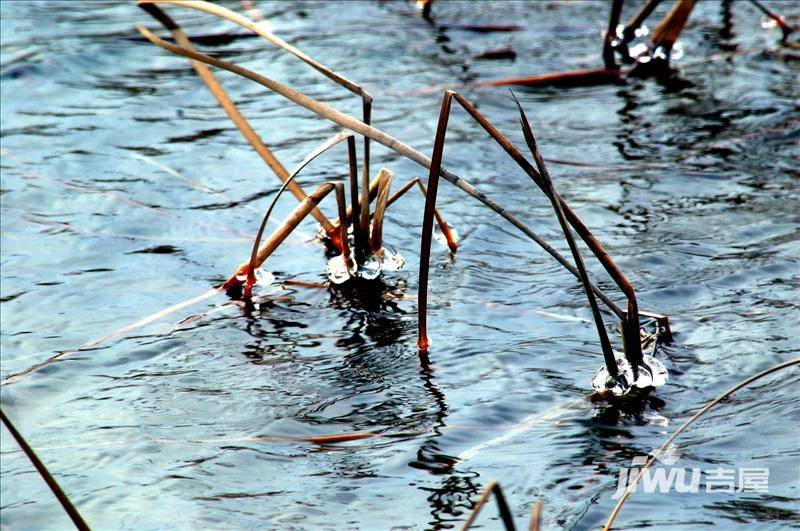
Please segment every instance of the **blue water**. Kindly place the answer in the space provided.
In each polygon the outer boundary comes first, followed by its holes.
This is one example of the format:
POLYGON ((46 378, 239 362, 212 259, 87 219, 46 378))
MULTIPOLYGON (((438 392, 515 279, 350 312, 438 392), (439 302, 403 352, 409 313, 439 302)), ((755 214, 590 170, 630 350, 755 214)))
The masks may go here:
MULTIPOLYGON (((221 295, 0 387, 3 408, 70 495, 89 524, 98 529, 447 529, 459 526, 489 480, 499 479, 520 526, 537 498, 543 500, 545 529, 597 529, 609 515, 620 469, 653 449, 707 401, 746 376, 798 355, 800 67, 795 50, 778 45, 779 35, 748 2, 735 2, 727 25, 721 1, 700 1, 681 40, 680 85, 643 80, 612 86, 517 91, 547 159, 551 174, 560 192, 595 232, 635 285, 642 309, 669 313, 676 340, 658 353, 672 377, 636 412, 588 402, 589 380, 603 362, 580 284, 506 222, 446 182, 440 186, 440 210, 461 235, 461 247, 453 258, 442 245, 433 249, 430 294, 431 366, 421 366, 416 351, 416 297, 422 197, 414 192, 390 207, 385 240, 408 260, 404 270, 386 275, 384 296, 360 298, 334 290, 300 287, 260 288, 261 308, 249 312, 221 295), (376 431, 384 436, 335 445, 253 439, 271 436, 307 436, 376 431), (215 312, 168 333, 182 318, 214 308, 215 312), (458 455, 500 437, 465 461, 458 455)), ((2 226, 2 374, 4 378, 203 292, 223 281, 246 256, 260 217, 278 183, 230 122, 185 61, 149 44, 129 41, 135 23, 157 25, 131 2, 2 2, 0 26, 3 64, 27 49, 38 55, 3 68, 1 82, 2 226), (223 194, 192 186, 179 176, 223 194)), ((279 36, 367 88, 374 96, 373 124, 430 155, 443 87, 458 89, 518 145, 524 146, 515 107, 506 88, 470 88, 473 82, 597 66, 607 6, 600 2, 436 2, 433 12, 439 24, 520 24, 524 31, 486 34, 436 29, 420 19, 411 2, 257 2, 279 36), (518 54, 515 61, 474 61, 477 53, 510 45, 518 54)), ((777 529, 800 525, 799 370, 792 369, 741 392, 689 429, 678 442, 679 468, 769 468, 769 492, 634 494, 617 519, 619 528, 700 529, 777 529)), ((455 110, 450 122, 444 162, 568 254, 547 198, 464 112, 455 110)), ((288 169, 339 129, 246 80, 222 73, 219 78, 262 137, 288 169)), ((69 529, 68 519, 5 429, 1 430, 0 523, 9 529, 69 529)), ((360 102, 301 62, 257 38, 208 49, 358 117, 360 102)), ((325 256, 310 219, 264 265, 277 279, 324 282, 325 256)), ((306 190, 347 175, 344 147, 316 160, 299 179, 306 190)), ((396 186, 425 172, 412 162, 376 145, 371 166, 391 168, 396 186)), ((195 11, 171 8, 167 11, 193 34, 233 28, 195 11)), ((622 302, 598 263, 589 262, 595 280, 622 302)), ((501 527, 492 504, 477 521, 488 530, 501 527)), ((797 4, 770 2, 797 24, 797 4)), ((296 205, 288 193, 276 210, 280 219, 296 205)), ((618 344, 614 320, 606 314, 608 330, 618 344)))

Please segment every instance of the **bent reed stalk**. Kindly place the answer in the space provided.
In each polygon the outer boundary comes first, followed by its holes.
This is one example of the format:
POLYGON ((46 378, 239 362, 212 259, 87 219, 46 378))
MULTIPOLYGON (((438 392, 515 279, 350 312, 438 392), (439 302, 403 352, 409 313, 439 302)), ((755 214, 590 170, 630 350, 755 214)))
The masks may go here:
POLYGON ((638 474, 625 490, 617 502, 612 512, 603 527, 603 531, 610 531, 615 520, 624 504, 644 474, 655 461, 674 441, 678 436, 703 415, 730 395, 747 386, 775 372, 800 364, 800 358, 796 358, 775 365, 740 382, 730 388, 709 402, 684 423, 655 451, 641 468, 638 474))
MULTIPOLYGON (((173 53, 206 63, 232 72, 256 82, 314 113, 337 124, 361 135, 366 136, 429 170, 432 160, 399 140, 338 110, 334 109, 276 81, 239 66, 171 44, 157 37, 142 26, 136 26, 137 30, 152 43, 173 53)), ((479 201, 508 221, 524 234, 535 242, 578 279, 580 275, 576 268, 544 240, 503 207, 478 190, 468 182, 446 169, 441 167, 441 176, 466 193, 479 201)), ((592 289, 611 311, 621 318, 625 317, 625 311, 621 309, 596 285, 592 285, 592 289)), ((575 227, 575 213, 568 207, 565 212, 573 226, 585 241, 588 229, 575 227)), ((600 261, 608 269, 607 263, 600 261)))

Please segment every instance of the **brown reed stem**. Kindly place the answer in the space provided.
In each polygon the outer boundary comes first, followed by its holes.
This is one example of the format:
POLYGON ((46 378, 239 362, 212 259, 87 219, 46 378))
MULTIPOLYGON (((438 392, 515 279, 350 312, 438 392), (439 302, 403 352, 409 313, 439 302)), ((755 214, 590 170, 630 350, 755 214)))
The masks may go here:
POLYGON ((636 32, 655 9, 660 4, 662 0, 648 0, 628 22, 622 32, 622 44, 626 45, 632 41, 636 36, 636 32))
POLYGON ((379 172, 380 182, 374 215, 372 220, 371 243, 371 250, 376 253, 379 253, 382 247, 382 229, 393 175, 393 173, 387 169, 384 168, 379 172))
POLYGON ((653 48, 662 48, 668 56, 673 46, 683 29, 697 1, 698 0, 677 0, 675 4, 654 31, 651 40, 653 48))
MULTIPOLYGON (((452 253, 456 252, 458 247, 456 235, 454 233, 443 217, 438 209, 434 209, 434 215, 441 231, 447 243, 448 247, 452 253)), ((419 189, 425 198, 427 196, 427 189, 420 179, 416 180, 419 189)))
POLYGON ((736 384, 709 402, 676 430, 650 457, 640 470, 638 474, 633 481, 628 486, 617 502, 611 514, 603 527, 603 531, 610 531, 612 525, 625 502, 640 480, 645 472, 661 454, 664 450, 668 448, 682 432, 703 415, 730 395, 741 389, 762 378, 777 371, 796 365, 800 364, 800 358, 796 358, 791 360, 777 364, 736 384))
POLYGON ((488 483, 474 507, 467 520, 461 527, 461 531, 467 531, 472 527, 478 516, 481 510, 488 500, 491 495, 494 494, 500 516, 506 531, 515 531, 515 526, 512 515, 502 490, 498 482, 493 480, 488 483))
POLYGON ((340 182, 334 183, 338 211, 339 219, 338 230, 339 228, 339 249, 342 254, 345 266, 349 274, 354 265, 352 261, 347 231, 348 227, 348 223, 346 215, 346 203, 344 189, 344 184, 340 182))
POLYGON ((617 28, 619 24, 623 0, 613 0, 610 11, 608 27, 604 39, 603 50, 602 54, 605 68, 611 70, 619 68, 615 60, 613 43, 617 36, 617 28))
MULTIPOLYGON (((520 102, 512 92, 512 96, 520 112, 520 120, 525 140, 532 154, 545 186, 545 192, 550 199, 563 233, 567 241, 589 302, 597 330, 607 370, 612 377, 618 376, 619 372, 612 347, 608 337, 600 310, 591 287, 591 283, 583 261, 582 255, 576 243, 566 218, 548 170, 540 152, 534 135, 520 102)), ((639 329, 637 324, 637 336, 639 329)))
MULTIPOLYGON (((360 221, 361 203, 359 195, 358 175, 356 153, 355 138, 349 138, 348 143, 349 180, 351 199, 351 215, 355 221, 353 225, 355 253, 356 259, 363 255, 366 242, 366 237, 362 231, 360 221)), ((350 219, 347 215, 348 224, 350 219)), ((348 236, 345 232, 344 237, 348 236)))
MULTIPOLYGON (((435 208, 434 215, 441 230, 446 240, 448 247, 454 254, 458 249, 457 238, 453 231, 444 219, 439 210, 435 208)), ((427 197, 427 190, 420 178, 416 177, 409 181, 404 185, 388 199, 387 208, 405 194, 411 188, 416 184, 423 195, 423 197, 427 197)))
POLYGON ((534 504, 531 513, 530 520, 529 531, 540 531, 541 525, 541 521, 543 506, 542 500, 537 499, 534 504))
POLYGON ((420 178, 416 177, 410 180, 406 183, 399 189, 391 195, 387 201, 387 207, 390 206, 408 192, 416 183, 420 182, 420 178))
MULTIPOLYGON (((376 198, 378 190, 379 182, 377 176, 369 183, 369 200, 370 204, 376 198)), ((352 206, 348 206, 346 214, 348 224, 359 219, 360 215, 353 215, 353 210, 352 206)), ((361 201, 359 197, 360 193, 357 183, 355 188, 351 188, 351 197, 354 191, 355 193, 355 204, 357 204, 361 201)), ((358 223, 354 223, 354 228, 358 227, 358 223)), ((338 224, 337 220, 334 224, 338 224)))
POLYGON ((758 0, 751 0, 749 1, 767 16, 776 22, 776 24, 782 29, 782 40, 785 41, 792 32, 796 29, 788 24, 783 17, 768 8, 768 7, 758 0))
MULTIPOLYGON (((198 10, 219 17, 239 25, 259 35, 273 44, 295 56, 340 86, 361 97, 362 103, 363 121, 367 124, 371 124, 371 113, 372 97, 363 87, 342 75, 328 68, 267 30, 263 25, 258 24, 244 16, 223 7, 203 1, 195 0, 139 0, 139 4, 152 4, 156 3, 173 5, 198 10)), ((364 137, 364 156, 362 173, 368 182, 370 172, 369 167, 370 161, 369 138, 364 137)))
MULTIPOLYGON (((359 263, 363 263, 366 259, 370 251, 370 241, 369 212, 370 208, 369 187, 369 176, 364 172, 362 172, 362 181, 360 189, 360 204, 359 217, 357 221, 359 228, 359 235, 361 239, 361 245, 356 249, 361 251, 361 254, 357 254, 356 259, 359 263)), ((379 191, 381 179, 379 176, 379 191)))
POLYGON ((476 87, 489 86, 506 86, 511 85, 544 87, 545 86, 563 87, 590 86, 621 82, 623 77, 620 69, 598 68, 554 73, 532 76, 527 76, 479 82, 472 85, 476 87))
MULTIPOLYGON (((173 53, 191 58, 229 71, 254 81, 318 115, 377 142, 426 168, 430 168, 432 160, 395 138, 381 131, 271 79, 242 67, 190 50, 169 43, 157 37, 144 27, 136 25, 136 29, 152 43, 173 53)), ((508 221, 529 238, 535 242, 578 279, 580 275, 575 267, 545 241, 509 212, 466 181, 448 170, 441 168, 441 176, 466 193, 479 201, 508 221)), ((591 245, 587 240, 587 228, 574 225, 579 220, 566 204, 565 213, 575 229, 603 264, 607 271, 612 270, 616 267, 602 248, 598 249, 596 239, 591 245)), ((597 287, 593 285, 593 289, 597 295, 618 317, 623 318, 625 313, 597 287)), ((622 272, 617 270, 612 277, 619 285, 622 272)), ((511 146, 507 149, 517 150, 501 135, 505 142, 502 147, 511 146)), ((479 123, 485 128, 487 123, 496 131, 484 117, 479 123)), ((537 175, 536 171, 528 164, 531 171, 537 175)))
POLYGON ((88 531, 90 529, 69 498, 65 493, 27 442, 6 415, 4 411, 0 407, 0 418, 17 443, 34 466, 39 474, 53 493, 69 516, 76 528, 81 531, 88 531))
POLYGON ((443 151, 452 99, 454 92, 447 89, 444 95, 440 111, 431 161, 426 198, 423 217, 420 257, 418 298, 418 340, 417 345, 420 352, 427 353, 430 343, 427 333, 427 303, 429 268, 434 212, 443 155, 443 151))
MULTIPOLYGON (((271 202, 262 220, 253 245, 250 260, 246 264, 257 264, 253 267, 247 267, 246 272, 242 272, 241 267, 222 287, 226 289, 237 283, 236 275, 246 274, 247 278, 244 287, 244 295, 246 299, 250 298, 252 287, 255 282, 255 271, 266 258, 268 254, 261 260, 256 260, 260 254, 259 245, 270 216, 278 200, 284 191, 304 168, 317 157, 344 140, 352 138, 353 134, 347 131, 342 131, 313 150, 286 179, 271 202)), ((280 244, 288 234, 288 232, 276 243, 280 244)), ((341 246, 341 242, 335 242, 336 246, 341 246)), ((277 229, 276 233, 281 232, 281 228, 277 229)), ((295 225, 302 219, 302 216, 295 225)))
MULTIPOLYGON (((206 65, 198 61, 190 61, 193 68, 223 109, 255 151, 282 182, 286 182, 289 174, 285 168, 266 145, 244 117, 210 70, 206 65)), ((151 3, 138 3, 140 7, 158 21, 171 32, 176 43, 183 48, 194 50, 192 43, 176 22, 157 6, 151 3)), ((321 211, 314 209, 311 214, 323 227, 327 234, 334 232, 334 227, 321 211)), ((300 201, 304 200, 307 194, 297 183, 290 183, 289 188, 290 192, 300 201)))
MULTIPOLYGON (((244 275, 248 278, 244 285, 244 299, 250 299, 252 292, 252 287, 255 282, 254 272, 277 248, 310 212, 334 187, 334 183, 324 183, 299 204, 287 217, 282 225, 275 230, 267 239, 263 246, 257 247, 261 240, 261 234, 257 237, 253 252, 249 260, 239 265, 236 271, 220 288, 228 289, 241 283, 236 277, 244 275)), ((262 222, 262 228, 266 224, 262 222)))

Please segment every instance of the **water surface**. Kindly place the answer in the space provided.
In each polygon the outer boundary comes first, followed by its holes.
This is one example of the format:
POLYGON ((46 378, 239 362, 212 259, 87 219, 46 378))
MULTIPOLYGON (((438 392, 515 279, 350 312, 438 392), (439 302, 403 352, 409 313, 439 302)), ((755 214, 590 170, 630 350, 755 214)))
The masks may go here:
MULTIPOLYGON (((462 236, 454 258, 440 245, 432 254, 430 325, 432 365, 421 368, 415 347, 417 271, 422 198, 412 193, 389 210, 385 239, 407 258, 408 268, 385 276, 386 298, 359 298, 324 289, 288 288, 253 313, 233 304, 167 335, 181 318, 228 302, 221 296, 92 350, 70 356, 2 389, 2 404, 94 528, 448 529, 459 525, 489 479, 500 479, 519 523, 541 498, 546 528, 594 529, 608 517, 620 467, 655 448, 703 403, 746 376, 795 356, 798 350, 798 142, 800 138, 798 61, 777 46, 778 35, 748 3, 736 2, 727 18, 720 2, 700 2, 681 41, 683 86, 666 86, 650 80, 593 88, 517 91, 548 159, 577 162, 549 166, 557 187, 601 239, 637 288, 641 308, 670 314, 676 341, 659 354, 672 375, 640 411, 627 413, 585 400, 591 377, 603 362, 579 283, 499 217, 445 182, 440 189, 441 210, 462 236), (308 436, 369 431, 385 436, 335 446, 247 440, 267 436, 308 436), (533 414, 547 419, 462 461, 458 454, 506 433, 533 414)), ((223 280, 249 253, 249 241, 278 182, 225 116, 184 59, 128 39, 135 23, 155 24, 131 3, 2 2, 2 62, 30 49, 39 55, 2 70, 2 372, 4 377, 205 291, 223 280), (230 201, 190 185, 177 174, 226 195, 230 201)), ((519 145, 523 145, 515 107, 505 88, 469 88, 473 82, 598 65, 605 3, 533 2, 441 2, 434 10, 439 23, 521 24, 524 32, 487 34, 436 30, 419 18, 410 2, 258 2, 280 36, 367 88, 375 96, 374 125, 429 154, 442 93, 419 88, 456 87, 519 145), (476 62, 472 55, 509 45, 517 51, 517 61, 476 62)), ((617 521, 622 528, 697 529, 777 529, 800 524, 797 369, 741 392, 686 433, 679 445, 680 467, 769 467, 769 493, 634 495, 617 521)), ((451 119, 444 162, 568 253, 545 197, 465 113, 456 109, 451 119)), ((289 169, 339 129, 252 83, 223 72, 219 78, 268 145, 289 169)), ((2 430, 2 524, 11 529, 69 528, 69 521, 6 431, 2 430)), ((361 103, 305 65, 259 40, 249 38, 212 50, 357 116, 361 103)), ((279 278, 323 282, 325 257, 310 220, 264 266, 279 278)), ((306 190, 346 174, 346 150, 341 146, 315 162, 300 179, 306 190)), ((372 168, 391 167, 397 185, 423 173, 421 168, 376 145, 372 168)), ((193 33, 231 29, 199 12, 169 11, 193 33)), ((488 529, 500 527, 492 506, 479 519, 488 529)), ((594 279, 614 292, 601 267, 591 263, 594 279)), ((295 206, 289 195, 278 205, 279 218, 295 206)), ((798 20, 798 6, 780 6, 798 20)))

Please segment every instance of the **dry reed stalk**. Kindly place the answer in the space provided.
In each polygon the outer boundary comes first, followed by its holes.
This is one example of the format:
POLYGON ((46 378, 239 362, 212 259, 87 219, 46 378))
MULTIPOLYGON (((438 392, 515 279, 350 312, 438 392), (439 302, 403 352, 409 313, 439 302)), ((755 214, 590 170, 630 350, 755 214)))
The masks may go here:
POLYGON ((624 79, 620 69, 597 68, 582 70, 561 72, 532 76, 528 76, 480 82, 470 85, 475 87, 488 86, 507 86, 512 85, 533 87, 534 86, 542 87, 546 86, 561 87, 590 86, 620 82, 624 79))
MULTIPOLYGON (((252 80, 316 114, 379 143, 426 168, 431 168, 431 159, 402 142, 379 130, 309 97, 289 87, 242 67, 196 52, 176 46, 157 37, 144 27, 136 26, 137 30, 154 44, 171 52, 221 68, 252 80)), ((441 176, 466 193, 481 202, 502 217, 535 242, 577 278, 580 272, 545 241, 514 216, 466 181, 442 167, 441 176)), ((618 282, 624 277, 610 258, 568 205, 564 205, 567 218, 608 271, 614 271, 618 282)), ((475 109, 473 117, 480 116, 479 123, 492 134, 496 134, 504 140, 503 147, 509 152, 517 150, 475 109)), ((623 318, 625 313, 597 287, 593 285, 592 289, 617 317, 623 318)), ((538 174, 528 163, 528 167, 538 178, 538 174)))
MULTIPOLYGON (((284 190, 294 182, 294 180, 305 167, 316 158, 345 139, 352 141, 353 134, 345 131, 339 133, 319 146, 310 153, 286 179, 274 197, 263 218, 258 231, 252 248, 250 261, 247 264, 255 264, 259 253, 259 245, 268 221, 273 210, 284 190)), ((255 283, 255 271, 266 258, 267 254, 263 259, 257 262, 256 266, 247 268, 244 291, 246 300, 250 298, 252 287, 255 283)), ((236 283, 231 281, 242 274, 239 269, 225 284, 222 288, 229 289, 236 283)), ((335 241, 338 240, 337 234, 331 234, 337 246, 341 248, 341 241, 335 241)), ((279 244, 284 240, 282 239, 277 243, 279 244)), ((276 232, 281 231, 280 227, 276 232)), ((335 232, 339 233, 340 229, 335 232)))
MULTIPOLYGON (((455 253, 458 247, 457 238, 454 232, 443 218, 438 209, 434 209, 434 216, 451 252, 455 253)), ((417 185, 424 197, 427 197, 427 189, 420 179, 417 179, 417 185)))
POLYGON ((616 62, 613 44, 617 36, 617 28, 619 24, 623 0, 613 0, 610 11, 608 27, 604 39, 602 55, 605 68, 609 70, 618 69, 619 67, 616 62))
MULTIPOLYGON (((434 215, 451 252, 456 253, 458 246, 458 240, 454 232, 444 219, 439 210, 435 208, 434 215)), ((390 197, 387 202, 387 208, 404 195, 411 188, 416 184, 418 188, 423 195, 423 197, 427 197, 427 189, 418 176, 409 181, 390 197)))
POLYGON ((53 493, 69 516, 76 528, 80 531, 87 531, 90 529, 69 498, 61 488, 30 446, 16 428, 7 417, 4 411, 0 407, 0 418, 17 443, 34 466, 39 474, 53 493))
POLYGON ((346 202, 344 190, 344 184, 340 182, 335 182, 334 184, 339 218, 339 222, 338 226, 339 232, 338 236, 339 248, 342 255, 345 266, 348 273, 354 268, 349 243, 347 230, 348 226, 346 214, 346 202))
POLYGON ((393 173, 385 168, 380 170, 380 183, 374 214, 372 219, 371 242, 371 248, 372 252, 378 253, 382 250, 383 233, 382 229, 390 190, 393 177, 393 173))
MULTIPOLYGON (((525 172, 546 195, 554 194, 553 199, 559 203, 567 219, 628 299, 628 315, 617 314, 623 322, 623 344, 628 359, 635 368, 642 363, 641 346, 639 342, 638 309, 635 292, 632 286, 625 276, 588 228, 566 202, 556 193, 549 190, 545 183, 541 174, 537 172, 519 151, 489 120, 457 93, 447 90, 444 95, 441 112, 449 115, 452 99, 456 100, 490 135, 525 172)), ((430 168, 428 188, 430 192, 427 196, 423 224, 420 270, 419 305, 419 332, 418 345, 423 353, 429 345, 426 330, 426 316, 427 286, 433 212, 435 204, 439 175, 446 175, 441 166, 441 158, 446 131, 447 117, 440 114, 439 126, 434 143, 433 159, 430 168)), ((576 273, 576 277, 580 279, 580 273, 576 268, 572 268, 576 273)))
POLYGON ((647 1, 628 22, 622 32, 622 37, 621 44, 627 46, 636 36, 636 32, 655 9, 660 4, 662 0, 647 0, 647 1))
POLYGON ((638 474, 635 478, 628 486, 617 502, 612 512, 603 527, 603 531, 610 531, 612 525, 625 502, 633 491, 645 472, 655 461, 674 441, 682 432, 703 415, 730 395, 758 380, 773 373, 792 366, 800 364, 800 358, 796 358, 773 366, 736 384, 709 402, 684 423, 655 451, 641 468, 638 474))
MULTIPOLYGON (((523 109, 516 96, 511 92, 520 113, 520 120, 526 142, 532 154, 545 186, 545 192, 550 199, 560 225, 568 244, 577 268, 581 276, 581 280, 589 302, 597 330, 606 366, 611 376, 616 378, 619 373, 613 350, 606 331, 602 316, 591 288, 590 280, 584 264, 582 256, 578 248, 564 213, 562 205, 559 200, 547 168, 540 152, 532 130, 523 109)), ((639 330, 637 314, 637 331, 639 330)))
MULTIPOLYGON (((363 87, 340 74, 328 68, 267 30, 264 25, 255 22, 235 12, 220 6, 203 1, 195 0, 139 0, 139 4, 165 4, 193 9, 207 13, 234 23, 257 34, 273 44, 295 56, 340 86, 361 97, 362 101, 362 114, 364 123, 371 124, 372 97, 363 87)), ((363 171, 364 179, 368 182, 370 160, 369 137, 364 137, 364 150, 363 171)))
MULTIPOLYGON (((357 241, 356 246, 356 259, 358 263, 363 263, 369 254, 370 242, 369 211, 370 200, 368 191, 369 185, 369 177, 366 172, 362 172, 362 181, 360 189, 359 212, 358 218, 354 220, 354 225, 358 225, 358 232, 354 234, 354 241, 357 241)), ((380 190, 380 184, 382 179, 379 174, 378 178, 379 186, 378 190, 380 190)))
POLYGON ((399 189, 390 196, 387 201, 387 207, 390 206, 408 192, 416 183, 420 181, 419 177, 415 177, 407 182, 399 189))
POLYGON ((785 41, 791 33, 797 29, 788 24, 783 17, 768 8, 768 7, 758 0, 749 0, 753 4, 767 16, 776 22, 776 23, 780 28, 782 32, 782 40, 785 41))
POLYGON ((655 29, 651 38, 651 44, 654 49, 659 48, 663 49, 667 57, 675 42, 684 28, 687 21, 697 1, 698 0, 677 0, 673 7, 655 29))
MULTIPOLYGON (((247 300, 251 297, 252 287, 256 281, 254 271, 267 259, 309 213, 334 187, 334 183, 324 183, 299 204, 287 217, 282 225, 275 230, 261 247, 254 245, 256 252, 251 255, 251 259, 239 265, 236 271, 220 288, 228 290, 243 283, 237 277, 246 277, 244 284, 244 296, 247 300)), ((260 235, 255 242, 260 243, 260 235)))
POLYGON ((488 500, 493 493, 498 506, 498 510, 506 531, 513 531, 516 529, 514 524, 512 515, 502 490, 498 482, 493 480, 488 483, 474 507, 467 520, 461 527, 461 531, 467 531, 473 526, 481 510, 488 500))
MULTIPOLYGON (((233 122, 251 146, 282 182, 286 182, 289 174, 285 168, 261 139, 241 113, 207 66, 201 62, 195 61, 190 61, 193 68, 228 116, 233 122)), ((193 45, 177 23, 157 6, 151 3, 140 2, 139 6, 169 30, 178 45, 187 49, 195 50, 193 45)), ((314 209, 311 214, 323 227, 327 234, 333 233, 335 228, 319 209, 314 209)), ((303 189, 296 183, 292 183, 289 188, 292 194, 300 201, 304 200, 307 195, 303 189)))
POLYGON ((529 531, 540 531, 541 525, 541 520, 543 508, 543 504, 541 500, 537 499, 534 503, 531 513, 530 520, 529 531))

